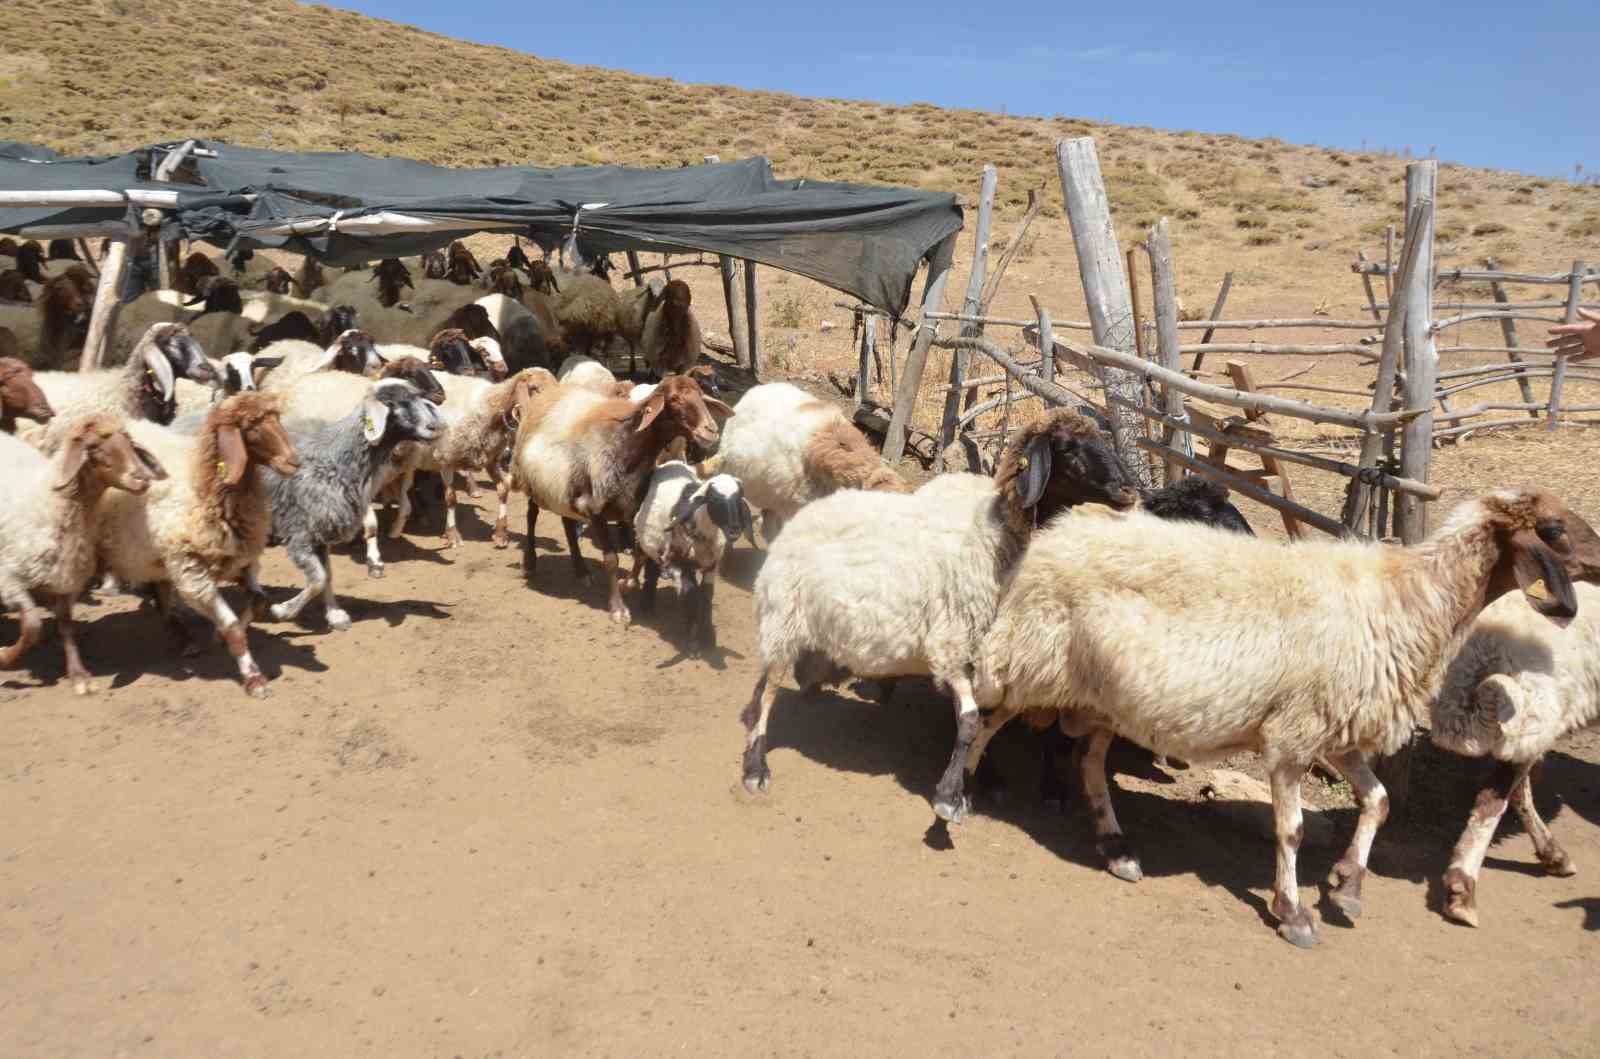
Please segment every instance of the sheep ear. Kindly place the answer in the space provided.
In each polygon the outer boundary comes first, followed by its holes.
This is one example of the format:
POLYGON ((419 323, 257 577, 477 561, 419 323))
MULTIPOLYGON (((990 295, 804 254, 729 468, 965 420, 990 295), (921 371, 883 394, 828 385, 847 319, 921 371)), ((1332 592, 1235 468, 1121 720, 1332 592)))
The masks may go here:
POLYGON ((695 513, 707 504, 708 492, 703 488, 696 491, 681 494, 670 515, 668 524, 669 528, 675 528, 684 524, 693 517, 695 513))
POLYGON ((1053 453, 1048 434, 1039 434, 1030 439, 1024 449, 1021 468, 1019 469, 1021 505, 1024 509, 1031 509, 1037 505, 1043 496, 1053 468, 1053 453))
POLYGON ((164 353, 152 343, 145 353, 143 357, 147 371, 157 380, 163 400, 171 400, 175 391, 175 379, 172 366, 164 353))
POLYGON ((168 473, 153 453, 135 443, 132 447, 135 454, 149 475, 156 480, 165 480, 169 477, 168 473))
POLYGON ((216 434, 220 463, 219 470, 223 473, 225 485, 236 486, 242 479, 248 467, 249 459, 240 430, 232 424, 226 424, 219 427, 216 434))
POLYGON ((753 514, 749 505, 745 498, 741 495, 738 500, 738 508, 742 531, 753 548, 757 547, 753 514))
POLYGON ((389 412, 388 406, 376 398, 369 396, 363 403, 363 428, 364 436, 369 446, 376 446, 381 440, 385 433, 389 412))
POLYGON ((642 432, 648 429, 664 410, 665 402, 665 394, 659 390, 647 399, 642 407, 642 415, 636 432, 642 432))
POLYGON ((1572 581, 1562 564, 1550 550, 1530 532, 1525 531, 1516 535, 1513 542, 1514 552, 1513 569, 1520 588, 1530 605, 1540 614, 1554 618, 1572 618, 1578 613, 1578 603, 1572 581))
POLYGON ((54 486, 55 491, 63 491, 73 486, 87 459, 87 449, 82 440, 74 437, 64 451, 61 461, 61 472, 54 486))
POLYGON ((252 369, 264 372, 269 371, 281 365, 285 358, 283 354, 277 355, 256 355, 252 361, 252 369))
POLYGON ((735 410, 725 403, 713 397, 703 396, 702 398, 707 408, 711 413, 724 419, 731 417, 735 414, 735 410))

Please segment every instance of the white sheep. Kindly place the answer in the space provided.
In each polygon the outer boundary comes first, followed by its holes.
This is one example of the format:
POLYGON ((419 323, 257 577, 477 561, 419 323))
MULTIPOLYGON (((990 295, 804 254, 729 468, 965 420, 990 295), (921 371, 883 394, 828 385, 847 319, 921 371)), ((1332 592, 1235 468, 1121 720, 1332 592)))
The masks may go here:
POLYGON ((269 372, 283 362, 283 356, 267 354, 257 356, 246 352, 235 352, 209 362, 217 378, 211 385, 204 385, 185 379, 176 380, 176 419, 201 415, 212 404, 228 396, 257 389, 257 372, 269 372))
POLYGON ((754 536, 753 520, 738 480, 724 473, 703 481, 687 463, 671 460, 655 468, 634 520, 635 556, 633 578, 643 577, 643 612, 653 612, 658 579, 664 568, 673 574, 688 615, 688 642, 695 650, 705 650, 717 646, 712 614, 717 571, 728 545, 742 533, 754 536))
POLYGON ((558 380, 564 385, 575 386, 608 397, 617 396, 617 380, 614 374, 603 364, 591 357, 580 354, 572 354, 565 359, 556 373, 558 380))
POLYGON ((667 284, 653 306, 646 302, 650 310, 645 315, 637 347, 651 371, 657 376, 687 373, 698 363, 702 355, 702 332, 692 310, 690 288, 681 280, 673 280, 667 284))
POLYGON ((1437 745, 1463 755, 1493 757, 1499 764, 1478 798, 1444 875, 1445 916, 1477 927, 1476 887, 1483 860, 1508 803, 1514 804, 1544 869, 1557 876, 1574 875, 1576 868, 1535 808, 1532 796, 1532 771, 1559 738, 1600 721, 1600 588, 1577 584, 1578 616, 1562 625, 1548 620, 1520 594, 1508 594, 1485 608, 1447 669, 1440 692, 1433 700, 1431 719, 1432 739, 1437 745))
POLYGON ((75 417, 65 425, 60 448, 49 457, 9 434, 0 434, 0 524, 0 603, 19 612, 20 634, 16 644, 0 649, 0 669, 15 668, 42 631, 35 602, 46 601, 54 610, 65 653, 67 677, 78 695, 90 692, 90 676, 80 658, 71 608, 96 569, 98 504, 109 488, 139 494, 167 475, 156 458, 132 443, 119 418, 100 412, 75 417))
POLYGON ((761 511, 763 535, 771 542, 783 525, 808 503, 842 489, 863 489, 903 493, 910 489, 838 408, 789 383, 767 383, 752 388, 736 403, 734 416, 727 424, 717 456, 705 463, 706 471, 731 473, 742 482, 749 503, 761 511))
MULTIPOLYGON (((172 422, 176 406, 176 381, 180 376, 202 384, 214 381, 215 371, 185 327, 179 324, 155 324, 146 332, 128 363, 119 367, 88 372, 36 372, 33 378, 60 416, 99 411, 130 419, 147 419, 160 423, 172 422)), ((41 435, 47 439, 54 436, 47 431, 41 435)))
POLYGON ((246 630, 260 595, 255 569, 272 525, 267 493, 257 466, 265 465, 287 475, 299 467, 297 455, 280 422, 277 402, 270 394, 242 393, 211 407, 198 434, 191 437, 151 423, 129 424, 134 441, 152 451, 172 475, 140 496, 114 491, 101 498, 98 551, 101 563, 125 585, 154 584, 158 605, 176 641, 188 638, 173 609, 174 597, 212 621, 236 662, 246 691, 257 698, 266 694, 267 682, 248 650, 246 630), (221 595, 220 585, 240 579, 252 590, 252 604, 242 619, 221 595))
POLYGON ((1305 947, 1318 940, 1312 918, 1299 899, 1294 863, 1301 838, 1300 779, 1311 763, 1324 756, 1345 774, 1361 804, 1351 848, 1333 870, 1330 899, 1352 918, 1361 912, 1360 890, 1373 836, 1387 813, 1387 796, 1365 758, 1398 750, 1422 718, 1462 637, 1484 606, 1519 583, 1541 614, 1570 617, 1577 609, 1571 579, 1600 576, 1600 537, 1547 491, 1495 492, 1463 505, 1423 544, 1412 549, 1351 542, 1307 542, 1291 547, 1194 523, 1165 521, 1144 511, 1073 513, 1038 533, 1015 573, 981 649, 976 680, 977 700, 994 711, 969 749, 968 772, 976 768, 988 738, 1013 715, 1027 708, 1060 708, 1063 731, 1087 737, 1079 769, 1102 851, 1114 875, 1136 881, 1142 872, 1117 823, 1106 782, 1105 751, 1117 734, 1159 753, 1197 762, 1249 748, 1259 752, 1270 775, 1277 832, 1277 878, 1271 908, 1286 939, 1305 947), (1563 529, 1556 543, 1541 542, 1541 535, 1563 529))
POLYGON ((742 776, 752 794, 769 788, 766 729, 781 680, 790 673, 806 691, 849 675, 876 680, 928 674, 955 694, 960 742, 937 789, 933 808, 944 819, 959 820, 965 811, 961 784, 966 742, 978 731, 978 713, 969 676, 980 638, 994 616, 1007 574, 1024 550, 1035 523, 1077 503, 1095 502, 1126 506, 1139 500, 1133 483, 1096 425, 1071 410, 1057 409, 1012 434, 992 479, 966 474, 942 475, 912 496, 855 490, 840 491, 802 509, 771 548, 754 587, 761 673, 743 719, 748 733, 742 776))
MULTIPOLYGON (((386 360, 370 334, 362 329, 344 331, 325 349, 311 342, 295 339, 278 340, 265 347, 258 356, 277 357, 278 365, 259 382, 261 390, 271 392, 287 392, 306 376, 317 373, 340 372, 362 375, 374 375, 382 369, 386 360)), ((426 351, 421 351, 422 357, 426 361, 426 351)))

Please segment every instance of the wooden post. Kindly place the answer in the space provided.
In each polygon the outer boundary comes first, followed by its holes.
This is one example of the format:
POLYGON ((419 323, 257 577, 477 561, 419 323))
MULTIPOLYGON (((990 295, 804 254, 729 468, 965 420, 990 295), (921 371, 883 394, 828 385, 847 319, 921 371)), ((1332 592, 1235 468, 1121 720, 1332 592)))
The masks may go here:
MULTIPOLYGON (((1432 333, 1432 298, 1434 267, 1435 208, 1426 209, 1418 236, 1418 260, 1408 285, 1396 288, 1395 297, 1405 303, 1404 340, 1404 408, 1421 410, 1421 414, 1404 424, 1401 431, 1401 476, 1424 482, 1429 482, 1434 415, 1433 409, 1438 367, 1438 358, 1432 333)), ((1395 497, 1395 509, 1403 544, 1417 544, 1427 535, 1427 508, 1425 502, 1409 493, 1395 497)), ((1436 205, 1437 161, 1425 160, 1407 165, 1406 196, 1408 218, 1414 206, 1423 202, 1436 205)))
POLYGON ((1041 364, 1042 374, 1046 381, 1054 382, 1057 372, 1052 321, 1049 312, 1035 295, 1030 294, 1029 298, 1036 313, 1040 349, 1042 358, 1041 364))
POLYGON ((91 318, 79 366, 79 371, 91 371, 100 368, 114 332, 116 317, 120 308, 119 294, 128 261, 129 237, 113 237, 100 264, 100 274, 93 302, 91 318))
MULTIPOLYGON (((1509 361, 1516 364, 1526 363, 1520 353, 1515 351, 1520 347, 1515 320, 1508 318, 1501 318, 1500 323, 1509 361)), ((1522 401, 1529 404, 1534 402, 1533 390, 1530 380, 1524 376, 1519 376, 1518 383, 1522 401)), ((1494 301, 1500 305, 1509 304, 1509 299, 1503 285, 1499 282, 1491 281, 1491 289, 1494 301)), ((1486 270, 1498 271, 1497 259, 1489 258, 1485 260, 1486 270)), ((1528 415, 1537 420, 1538 410, 1529 408, 1528 415)))
MULTIPOLYGON (((974 254, 965 297, 960 311, 962 315, 979 315, 987 269, 990 230, 997 183, 997 169, 991 164, 986 164, 982 171, 978 213, 974 235, 974 254)), ((946 395, 940 433, 940 452, 954 441, 962 403, 961 382, 968 376, 971 354, 968 350, 952 350, 949 377, 950 388, 946 395)), ((963 337, 980 337, 984 328, 976 322, 962 322, 959 333, 963 337)), ((968 391, 966 400, 969 407, 975 394, 975 389, 968 391)))
POLYGON ((1126 250, 1126 270, 1134 329, 1135 351, 1141 359, 1149 359, 1144 330, 1144 314, 1142 310, 1138 280, 1138 272, 1135 264, 1138 247, 1134 246, 1126 250))
POLYGON ((757 281, 757 267, 755 262, 747 260, 743 262, 744 272, 744 309, 747 325, 748 368, 753 376, 759 374, 760 319, 760 302, 757 281))
POLYGON ((1393 304, 1393 279, 1395 225, 1389 224, 1386 228, 1385 255, 1385 269, 1384 273, 1386 296, 1386 304, 1393 304))
MULTIPOLYGON (((1549 402, 1547 431, 1553 432, 1558 428, 1560 406, 1567 368, 1567 357, 1559 353, 1555 356, 1549 402)), ((1564 323, 1572 324, 1578 320, 1578 310, 1581 303, 1585 264, 1582 260, 1573 261, 1564 323)))
POLYGON ((641 287, 646 284, 641 274, 641 264, 637 251, 630 250, 626 252, 626 258, 628 262, 631 277, 633 280, 635 287, 641 287))
POLYGON ((1024 215, 987 281, 980 307, 980 315, 987 315, 989 307, 996 296, 1001 282, 1009 265, 1021 248, 1033 220, 1042 209, 1043 201, 1038 189, 1029 189, 1028 194, 1028 204, 1024 215))
MULTIPOLYGON (((1268 485, 1269 491, 1292 503, 1294 498, 1287 473, 1276 456, 1265 453, 1258 453, 1263 469, 1270 478, 1275 479, 1276 484, 1268 485)), ((1236 389, 1242 392, 1255 392, 1255 386, 1248 366, 1238 361, 1228 361, 1226 367, 1236 389)), ((1285 531, 1292 541, 1303 537, 1304 532, 1299 521, 1286 511, 1280 511, 1285 531)))
POLYGON ((864 405, 868 399, 869 391, 868 377, 875 348, 876 324, 876 314, 864 313, 863 320, 855 397, 858 405, 864 405))
MULTIPOLYGON (((1221 284, 1218 294, 1207 321, 1216 322, 1220 319, 1233 282, 1234 273, 1230 270, 1225 275, 1221 284)), ((1202 350, 1196 354, 1196 359, 1191 370, 1198 374, 1204 359, 1206 351, 1202 350)), ((1207 329, 1201 339, 1201 345, 1209 344, 1212 340, 1215 331, 1215 327, 1207 329)))
MULTIPOLYGON (((1183 368, 1179 346, 1177 288, 1170 240, 1168 219, 1163 216, 1146 237, 1151 266, 1153 306, 1155 317, 1158 361, 1171 370, 1181 372, 1183 368)), ((1186 421, 1183 392, 1163 384, 1163 403, 1167 415, 1179 421, 1186 421)), ((1193 439, 1188 432, 1169 429, 1168 447, 1183 455, 1193 456, 1193 439)), ((1165 482, 1172 485, 1183 476, 1183 465, 1170 459, 1165 462, 1165 482)))
MULTIPOLYGON (((730 339, 733 345, 736 363, 743 368, 751 368, 750 348, 747 327, 747 307, 739 296, 737 268, 734 258, 726 255, 718 255, 718 259, 729 325, 730 339)), ((703 156, 706 164, 717 164, 721 159, 715 154, 703 156)), ((667 276, 670 283, 670 272, 667 276)))
MULTIPOLYGON (((191 139, 184 142, 177 148, 169 152, 155 170, 153 176, 154 181, 163 183, 170 182, 172 175, 195 147, 195 141, 191 139)), ((170 277, 174 277, 179 263, 172 259, 169 244, 164 240, 157 240, 158 274, 162 282, 172 283, 170 277)))
MULTIPOLYGON (((1095 344, 1129 354, 1136 353, 1131 297, 1112 221, 1094 141, 1088 136, 1057 143, 1057 162, 1095 344)), ((1142 418, 1129 407, 1108 402, 1116 448, 1143 486, 1153 486, 1149 465, 1135 440, 1144 433, 1142 418)), ((1141 379, 1129 371, 1107 366, 1104 373, 1106 392, 1138 405, 1142 387, 1141 379)))
MULTIPOLYGON (((1395 379, 1403 345, 1406 305, 1402 301, 1396 310, 1390 313, 1379 360, 1371 408, 1374 413, 1388 413, 1392 403, 1395 379)), ((1399 289, 1406 290, 1420 265, 1420 236, 1424 212, 1432 214, 1432 203, 1427 201, 1409 213, 1397 281, 1399 289)), ((1355 531, 1361 522, 1370 500, 1370 487, 1360 482, 1352 482, 1341 518, 1348 529, 1355 531)), ((1372 432, 1363 437, 1358 467, 1376 468, 1380 457, 1392 449, 1392 430, 1380 435, 1372 432)), ((1380 493, 1378 528, 1378 536, 1382 535, 1386 506, 1380 493)))
MULTIPOLYGON (((1365 271, 1360 272, 1364 289, 1367 297, 1368 309, 1373 314, 1375 322, 1381 326, 1383 322, 1383 315, 1378 306, 1372 281, 1371 274, 1365 271)), ((1367 259, 1364 251, 1357 249, 1357 261, 1364 264, 1367 259)), ((1392 296, 1388 299, 1387 304, 1394 304, 1392 296)))
POLYGON ((884 459, 892 465, 898 463, 904 452, 910 420, 916 404, 930 346, 937 329, 937 322, 927 319, 928 310, 937 311, 941 305, 949 273, 948 254, 940 260, 930 260, 928 277, 925 284, 921 317, 910 348, 904 371, 900 376, 895 391, 894 405, 882 452, 884 459))

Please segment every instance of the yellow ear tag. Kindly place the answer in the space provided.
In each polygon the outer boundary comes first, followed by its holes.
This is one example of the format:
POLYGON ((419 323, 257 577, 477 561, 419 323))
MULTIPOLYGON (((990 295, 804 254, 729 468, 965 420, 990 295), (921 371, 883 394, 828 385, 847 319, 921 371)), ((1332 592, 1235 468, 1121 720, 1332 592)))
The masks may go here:
POLYGON ((1028 457, 1024 456, 1019 458, 1018 466, 1020 470, 1026 470, 1029 465, 1028 457))
POLYGON ((1530 597, 1542 601, 1549 601, 1552 597, 1547 588, 1543 579, 1538 579, 1525 588, 1525 594, 1530 597))
POLYGON ((217 474, 225 476, 227 469, 225 461, 219 460, 217 464, 217 474))
POLYGON ((375 426, 374 422, 370 415, 364 417, 364 430, 369 433, 373 431, 375 426))

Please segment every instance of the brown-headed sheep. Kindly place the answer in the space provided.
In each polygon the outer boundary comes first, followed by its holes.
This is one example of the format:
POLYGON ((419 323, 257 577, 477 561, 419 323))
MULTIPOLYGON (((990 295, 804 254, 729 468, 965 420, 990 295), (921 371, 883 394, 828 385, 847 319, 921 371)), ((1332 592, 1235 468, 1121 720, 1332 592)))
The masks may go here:
POLYGON ((55 414, 47 397, 34 379, 32 369, 24 362, 3 352, 4 342, 0 339, 0 432, 15 433, 17 418, 29 419, 40 424, 47 423, 55 414))

